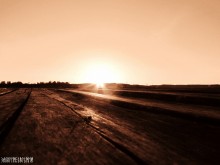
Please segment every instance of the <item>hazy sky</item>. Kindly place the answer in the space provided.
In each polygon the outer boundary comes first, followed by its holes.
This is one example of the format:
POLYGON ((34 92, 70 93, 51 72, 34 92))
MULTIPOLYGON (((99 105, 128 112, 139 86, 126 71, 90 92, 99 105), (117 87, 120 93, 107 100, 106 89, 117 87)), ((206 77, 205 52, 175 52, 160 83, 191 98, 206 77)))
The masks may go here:
POLYGON ((97 68, 103 68, 108 67, 112 75, 106 76, 108 81, 113 81, 126 83, 149 84, 205 84, 220 83, 220 0, 0 0, 0 81, 4 80, 30 82, 47 81, 51 80, 62 81, 68 81, 74 83, 82 83, 92 80, 88 78, 97 68))

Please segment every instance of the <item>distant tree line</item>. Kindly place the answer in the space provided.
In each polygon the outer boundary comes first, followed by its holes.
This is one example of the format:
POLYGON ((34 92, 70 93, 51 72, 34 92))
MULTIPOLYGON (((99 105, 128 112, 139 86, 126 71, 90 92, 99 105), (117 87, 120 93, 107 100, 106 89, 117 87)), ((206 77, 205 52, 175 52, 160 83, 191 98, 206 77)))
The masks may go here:
MULTIPOLYGON (((199 92, 212 93, 220 93, 220 84, 200 85, 173 85, 166 84, 162 85, 143 85, 133 84, 111 83, 107 83, 106 85, 105 83, 105 88, 109 89, 126 90, 133 90, 152 91, 152 90, 159 91, 163 91, 182 92, 196 92, 201 93, 199 92)), ((1 81, 0 84, 0 88, 70 88, 89 89, 93 89, 95 85, 91 85, 90 83, 76 84, 71 84, 67 82, 53 81, 46 82, 30 83, 23 83, 20 81, 15 82, 7 81, 1 81)))
POLYGON ((0 84, 0 88, 69 88, 76 87, 78 86, 74 84, 70 84, 69 82, 67 82, 52 81, 46 82, 30 83, 23 83, 20 81, 15 82, 7 81, 1 81, 0 84))

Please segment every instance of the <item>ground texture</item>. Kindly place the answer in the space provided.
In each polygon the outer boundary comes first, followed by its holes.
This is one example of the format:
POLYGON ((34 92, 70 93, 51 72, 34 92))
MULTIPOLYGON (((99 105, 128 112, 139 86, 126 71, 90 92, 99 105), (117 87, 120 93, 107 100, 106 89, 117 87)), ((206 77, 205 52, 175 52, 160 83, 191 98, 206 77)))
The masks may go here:
POLYGON ((0 89, 0 157, 33 157, 34 164, 140 164, 220 164, 220 101, 218 93, 206 93, 150 91, 132 91, 126 90, 122 91, 107 90, 91 91, 68 89, 0 89))

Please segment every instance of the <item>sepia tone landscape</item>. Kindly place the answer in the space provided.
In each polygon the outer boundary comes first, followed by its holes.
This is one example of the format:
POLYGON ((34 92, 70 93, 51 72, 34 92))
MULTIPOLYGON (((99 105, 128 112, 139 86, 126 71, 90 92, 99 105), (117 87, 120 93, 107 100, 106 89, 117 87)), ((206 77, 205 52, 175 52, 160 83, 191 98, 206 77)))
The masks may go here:
POLYGON ((220 160, 220 26, 220 0, 214 0, 47 0, 0 0, 0 164, 73 165, 125 165, 129 164, 154 165, 220 165, 220 160))
POLYGON ((1 88, 0 101, 0 136, 1 142, 0 149, 1 157, 24 156, 33 156, 35 164, 69 164, 219 164, 220 145, 219 141, 220 137, 220 86, 216 85, 208 86, 204 85, 180 86, 164 85, 158 86, 149 86, 118 84, 105 84, 105 87, 98 87, 93 84, 62 84, 64 88, 54 88, 55 84, 50 84, 51 88, 39 88, 39 84, 34 84, 35 88, 30 88, 30 84, 19 88, 1 88))

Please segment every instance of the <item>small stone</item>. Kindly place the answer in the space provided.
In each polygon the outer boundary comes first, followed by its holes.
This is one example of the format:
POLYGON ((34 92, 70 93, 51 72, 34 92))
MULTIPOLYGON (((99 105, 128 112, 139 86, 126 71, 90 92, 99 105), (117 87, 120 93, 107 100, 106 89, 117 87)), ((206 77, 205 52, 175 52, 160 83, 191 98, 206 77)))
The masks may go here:
POLYGON ((87 124, 91 122, 92 118, 91 116, 88 116, 84 118, 84 120, 87 124))

